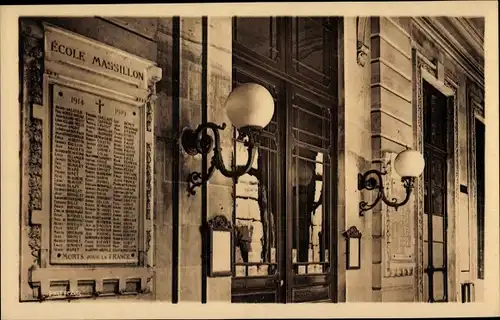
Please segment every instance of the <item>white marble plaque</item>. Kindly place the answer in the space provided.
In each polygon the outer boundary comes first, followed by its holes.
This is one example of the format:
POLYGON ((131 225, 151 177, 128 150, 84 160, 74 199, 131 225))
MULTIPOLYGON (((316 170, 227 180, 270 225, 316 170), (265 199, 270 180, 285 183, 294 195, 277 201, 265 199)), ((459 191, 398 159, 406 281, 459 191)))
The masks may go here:
POLYGON ((93 94, 82 92, 54 84, 52 95, 52 181, 51 238, 51 262, 69 264, 114 263, 138 263, 138 256, 140 168, 140 109, 93 94))
POLYGON ((349 241, 349 264, 351 268, 359 268, 360 266, 360 254, 359 250, 360 244, 360 239, 358 238, 350 238, 349 241))
POLYGON ((212 272, 216 273, 220 272, 224 273, 231 270, 231 232, 214 230, 212 234, 212 272))

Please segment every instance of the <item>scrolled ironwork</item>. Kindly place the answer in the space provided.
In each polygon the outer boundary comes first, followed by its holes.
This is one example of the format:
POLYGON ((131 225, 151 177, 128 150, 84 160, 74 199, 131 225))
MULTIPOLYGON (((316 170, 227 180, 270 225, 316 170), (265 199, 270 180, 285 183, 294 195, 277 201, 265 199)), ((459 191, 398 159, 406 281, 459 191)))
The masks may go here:
POLYGON ((373 209, 381 199, 387 206, 395 208, 396 212, 399 207, 404 205, 408 202, 412 192, 413 186, 414 188, 415 177, 403 177, 401 180, 406 191, 405 198, 400 202, 395 198, 389 199, 386 195, 384 189, 383 180, 383 176, 387 174, 387 172, 374 169, 368 171, 363 174, 358 174, 358 190, 377 190, 377 195, 374 201, 370 204, 365 201, 361 201, 359 204, 360 215, 363 216, 365 211, 373 209))
POLYGON ((256 151, 260 144, 258 140, 263 128, 253 126, 243 127, 239 129, 239 135, 238 139, 244 140, 244 144, 247 148, 248 156, 247 162, 242 166, 236 166, 231 169, 227 169, 223 160, 221 144, 220 131, 226 129, 226 124, 219 125, 209 122, 204 124, 200 124, 196 130, 188 129, 184 130, 181 137, 181 143, 186 153, 192 156, 199 154, 208 155, 213 149, 213 154, 210 165, 205 172, 193 172, 188 175, 188 190, 191 195, 196 194, 195 188, 202 185, 212 177, 216 169, 220 171, 223 176, 230 178, 236 183, 239 177, 247 173, 251 168, 255 158, 256 151), (210 129, 212 135, 207 134, 210 129))

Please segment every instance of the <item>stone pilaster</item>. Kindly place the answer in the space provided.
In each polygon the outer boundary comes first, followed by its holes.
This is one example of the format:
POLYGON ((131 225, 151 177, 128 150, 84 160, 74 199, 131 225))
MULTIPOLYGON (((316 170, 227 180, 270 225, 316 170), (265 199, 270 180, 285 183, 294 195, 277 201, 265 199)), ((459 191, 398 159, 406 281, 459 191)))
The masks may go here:
POLYGON ((163 18, 158 20, 158 29, 156 34, 158 64, 164 73, 162 79, 157 85, 157 95, 155 121, 154 127, 156 140, 155 177, 155 214, 154 231, 156 248, 155 253, 155 275, 154 292, 156 300, 172 302, 172 217, 173 213, 172 202, 172 162, 173 156, 172 140, 168 140, 172 136, 173 126, 172 110, 173 96, 172 69, 173 64, 172 47, 173 47, 172 28, 172 18, 163 18))
MULTIPOLYGON (((407 147, 413 148, 412 109, 412 87, 411 78, 412 72, 410 30, 410 18, 381 17, 371 19, 371 54, 371 97, 372 157, 375 161, 374 168, 382 169, 382 163, 389 159, 391 153, 399 153, 407 147)), ((372 237, 377 240, 373 242, 373 277, 372 281, 373 293, 373 301, 413 301, 413 273, 397 270, 402 266, 394 258, 388 246, 390 237, 399 239, 402 228, 390 223, 388 218, 395 214, 405 214, 383 205, 376 206, 372 211, 372 237)), ((385 185, 401 183, 400 180, 386 176, 385 185)), ((410 216, 402 225, 407 224, 414 218, 410 216)), ((406 258, 403 264, 411 263, 411 258, 406 258)), ((408 208, 413 208, 412 203, 408 203, 408 208)), ((411 228, 411 224, 406 227, 411 228)))
MULTIPOLYGON (((232 89, 232 17, 208 17, 207 69, 207 120, 219 124, 226 123, 226 129, 221 132, 221 145, 225 166, 230 169, 233 152, 233 132, 232 125, 227 117, 224 105, 226 99, 232 89)), ((217 170, 207 186, 207 220, 217 215, 223 215, 230 221, 232 220, 233 204, 233 180, 225 177, 217 170)), ((207 278, 207 301, 231 301, 231 276, 226 277, 214 278, 207 278)))
POLYGON ((358 36, 356 30, 366 25, 360 19, 344 17, 344 85, 345 105, 343 117, 339 117, 340 126, 339 131, 339 138, 340 142, 338 164, 339 183, 338 212, 340 217, 338 235, 340 244, 338 253, 339 261, 339 281, 340 297, 344 295, 342 290, 345 285, 345 298, 346 302, 371 302, 371 287, 365 284, 371 283, 372 240, 371 235, 371 213, 361 217, 359 213, 359 202, 364 200, 369 202, 372 194, 368 191, 357 191, 357 176, 370 168, 371 153, 370 120, 370 58, 370 51, 366 51, 365 64, 358 64, 358 58, 357 45, 360 41, 366 44, 369 40, 369 32, 358 36), (362 232, 361 249, 361 270, 345 270, 346 264, 345 260, 346 252, 345 239, 341 233, 352 226, 356 226, 362 232), (357 27, 357 23, 363 24, 357 27))

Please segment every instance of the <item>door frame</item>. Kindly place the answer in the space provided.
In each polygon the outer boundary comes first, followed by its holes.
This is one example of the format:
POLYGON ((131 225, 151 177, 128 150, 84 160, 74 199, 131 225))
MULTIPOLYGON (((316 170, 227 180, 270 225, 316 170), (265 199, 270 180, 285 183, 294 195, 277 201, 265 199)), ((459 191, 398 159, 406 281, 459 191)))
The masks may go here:
MULTIPOLYGON (((485 131, 486 129, 486 125, 484 115, 484 98, 473 83, 468 83, 468 92, 467 96, 468 110, 468 117, 469 125, 468 129, 469 151, 469 160, 470 158, 468 176, 470 189, 469 208, 469 215, 471 219, 471 281, 481 288, 484 287, 484 270, 483 273, 483 277, 479 278, 479 272, 478 268, 479 260, 478 261, 479 255, 478 246, 479 242, 478 235, 478 214, 477 210, 478 198, 477 175, 476 164, 476 152, 477 148, 476 131, 477 133, 476 121, 482 124, 485 131)), ((473 292, 472 302, 478 299, 482 300, 481 296, 476 298, 473 292)), ((486 150, 484 145, 483 152, 486 150)), ((479 291, 473 290, 474 293, 479 291)))
MULTIPOLYGON (((446 202, 446 208, 448 224, 447 235, 447 270, 448 302, 455 302, 460 295, 458 281, 460 271, 457 264, 458 259, 457 236, 457 225, 460 191, 459 163, 458 114, 457 101, 459 86, 444 69, 444 65, 439 62, 433 63, 414 47, 412 51, 414 85, 413 98, 413 115, 414 139, 417 151, 424 153, 423 108, 423 81, 425 81, 447 97, 447 147, 448 157, 446 163, 447 167, 446 180, 447 185, 446 202)), ((415 222, 417 238, 415 242, 416 246, 416 252, 415 295, 418 302, 423 302, 424 293, 423 278, 424 280, 423 251, 424 246, 423 231, 424 207, 424 174, 422 178, 417 180, 415 188, 415 222)))

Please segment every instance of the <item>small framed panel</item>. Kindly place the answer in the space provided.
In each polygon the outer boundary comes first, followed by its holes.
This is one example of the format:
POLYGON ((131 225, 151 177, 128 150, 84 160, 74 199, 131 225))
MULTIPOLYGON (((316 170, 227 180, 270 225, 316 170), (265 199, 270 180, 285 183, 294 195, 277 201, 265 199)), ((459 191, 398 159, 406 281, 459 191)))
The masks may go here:
POLYGON ((232 253, 233 229, 229 220, 224 215, 218 215, 208 221, 206 231, 206 238, 208 241, 209 252, 208 267, 208 273, 209 277, 219 277, 232 276, 232 253))
POLYGON ((356 270, 361 268, 361 239, 362 235, 360 231, 355 227, 357 226, 353 226, 343 233, 343 235, 346 239, 346 270, 356 270))

